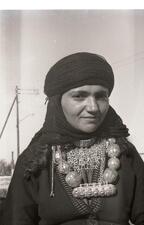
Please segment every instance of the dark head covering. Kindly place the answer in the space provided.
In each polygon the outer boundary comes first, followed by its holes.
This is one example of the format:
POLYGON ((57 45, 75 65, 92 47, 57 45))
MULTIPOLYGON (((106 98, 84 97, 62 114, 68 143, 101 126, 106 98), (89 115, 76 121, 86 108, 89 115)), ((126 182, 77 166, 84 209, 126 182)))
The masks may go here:
POLYGON ((110 95, 114 85, 114 77, 112 69, 108 62, 101 56, 96 54, 84 52, 79 52, 65 57, 60 60, 53 66, 51 68, 47 74, 45 81, 44 90, 45 94, 49 97, 54 96, 58 94, 62 94, 70 89, 85 85, 101 85, 109 89, 109 95, 110 95))

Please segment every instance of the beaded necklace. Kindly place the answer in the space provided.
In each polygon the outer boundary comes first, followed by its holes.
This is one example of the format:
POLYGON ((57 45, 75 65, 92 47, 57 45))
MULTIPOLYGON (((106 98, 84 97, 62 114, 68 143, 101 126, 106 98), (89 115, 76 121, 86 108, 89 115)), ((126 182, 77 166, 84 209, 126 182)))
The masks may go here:
POLYGON ((107 140, 105 139, 98 143, 93 143, 95 142, 93 139, 85 140, 75 143, 75 147, 71 149, 67 149, 67 151, 64 151, 61 146, 56 146, 53 159, 58 169, 59 173, 65 174, 65 180, 67 184, 73 188, 72 193, 74 197, 83 199, 84 198, 100 197, 109 196, 116 194, 116 188, 114 184, 117 179, 118 175, 117 171, 120 166, 120 162, 118 158, 117 158, 120 154, 120 149, 114 138, 112 138, 107 140), (97 182, 92 182, 92 177, 93 171, 97 171, 98 175, 97 182), (107 165, 108 166, 106 169, 106 156, 109 157, 107 165))

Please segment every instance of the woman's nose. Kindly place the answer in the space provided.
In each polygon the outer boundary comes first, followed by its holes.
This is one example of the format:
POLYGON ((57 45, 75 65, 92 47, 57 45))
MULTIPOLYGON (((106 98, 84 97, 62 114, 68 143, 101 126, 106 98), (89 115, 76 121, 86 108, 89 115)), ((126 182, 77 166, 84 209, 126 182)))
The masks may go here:
POLYGON ((87 100, 87 107, 86 107, 88 112, 93 112, 94 113, 98 111, 99 109, 97 102, 97 100, 93 97, 89 97, 87 100))

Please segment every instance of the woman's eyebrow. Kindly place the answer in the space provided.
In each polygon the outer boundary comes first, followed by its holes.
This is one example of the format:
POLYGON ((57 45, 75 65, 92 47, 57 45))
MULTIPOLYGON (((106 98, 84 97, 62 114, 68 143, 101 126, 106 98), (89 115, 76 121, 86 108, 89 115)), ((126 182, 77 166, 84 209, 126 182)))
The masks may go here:
POLYGON ((90 93, 88 91, 80 90, 74 90, 76 91, 72 91, 71 94, 76 94, 74 93, 78 94, 77 93, 81 94, 86 93, 90 93))
MULTIPOLYGON (((70 92, 70 95, 80 94, 83 95, 87 95, 91 94, 89 91, 81 90, 74 90, 70 92)), ((92 92, 92 95, 99 96, 104 96, 108 95, 108 92, 105 90, 99 90, 101 91, 97 91, 93 93, 92 92)))
POLYGON ((95 93, 95 95, 99 95, 103 96, 104 95, 108 95, 108 91, 104 90, 100 91, 99 91, 95 93))

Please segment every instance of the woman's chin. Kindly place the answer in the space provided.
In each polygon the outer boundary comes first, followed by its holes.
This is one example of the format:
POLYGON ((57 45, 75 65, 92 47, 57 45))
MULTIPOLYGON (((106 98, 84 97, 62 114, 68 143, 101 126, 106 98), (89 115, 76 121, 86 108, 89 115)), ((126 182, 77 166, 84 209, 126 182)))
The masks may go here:
POLYGON ((92 125, 88 125, 83 128, 82 131, 86 133, 90 133, 88 134, 95 132, 97 130, 98 126, 94 125, 90 124, 92 125))

